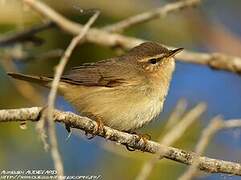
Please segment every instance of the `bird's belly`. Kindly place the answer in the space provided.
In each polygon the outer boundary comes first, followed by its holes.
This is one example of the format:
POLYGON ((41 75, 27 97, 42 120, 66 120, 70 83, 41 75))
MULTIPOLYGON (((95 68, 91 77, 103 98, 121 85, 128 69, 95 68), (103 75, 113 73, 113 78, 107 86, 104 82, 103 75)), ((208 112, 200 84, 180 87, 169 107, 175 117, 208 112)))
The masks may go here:
POLYGON ((158 115, 162 109, 163 104, 163 100, 161 101, 160 97, 152 96, 146 96, 142 93, 138 93, 138 91, 129 90, 125 89, 104 89, 106 88, 92 89, 91 88, 87 91, 81 92, 79 97, 72 97, 71 94, 63 94, 76 108, 79 112, 83 114, 91 114, 101 119, 105 125, 119 130, 126 131, 130 131, 138 128, 151 121, 154 117, 158 115))
POLYGON ((111 113, 105 113, 103 116, 105 120, 106 125, 107 125, 116 129, 127 131, 131 131, 141 127, 144 125, 148 123, 157 116, 160 112, 162 108, 162 104, 161 103, 154 100, 150 100, 147 102, 141 102, 126 104, 125 103, 124 108, 122 104, 118 105, 114 108, 112 108, 111 113))

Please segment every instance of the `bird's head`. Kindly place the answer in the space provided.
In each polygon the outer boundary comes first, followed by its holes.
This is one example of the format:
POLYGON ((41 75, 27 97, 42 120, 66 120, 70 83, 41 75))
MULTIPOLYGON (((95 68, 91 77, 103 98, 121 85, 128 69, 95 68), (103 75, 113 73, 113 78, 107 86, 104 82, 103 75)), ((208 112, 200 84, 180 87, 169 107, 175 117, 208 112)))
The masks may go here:
POLYGON ((137 46, 130 50, 127 54, 128 60, 137 65, 136 67, 140 69, 143 73, 149 77, 154 79, 155 80, 159 80, 165 78, 168 80, 170 80, 172 74, 175 68, 175 64, 174 57, 175 55, 183 50, 183 48, 179 48, 172 50, 170 50, 163 46, 157 43, 153 42, 146 42, 137 46))

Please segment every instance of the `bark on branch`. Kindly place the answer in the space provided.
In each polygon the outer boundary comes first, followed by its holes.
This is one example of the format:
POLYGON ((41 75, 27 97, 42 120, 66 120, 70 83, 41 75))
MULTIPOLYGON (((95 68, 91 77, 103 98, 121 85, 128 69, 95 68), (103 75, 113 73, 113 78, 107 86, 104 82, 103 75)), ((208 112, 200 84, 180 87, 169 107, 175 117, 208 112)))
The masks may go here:
POLYGON ((119 22, 115 23, 111 25, 108 25, 105 27, 103 29, 110 32, 120 32, 129 27, 134 26, 138 24, 147 22, 152 20, 153 19, 162 17, 162 18, 166 17, 169 13, 171 13, 182 10, 182 9, 189 8, 195 6, 197 6, 200 2, 202 0, 182 0, 184 1, 179 1, 167 4, 158 8, 150 10, 146 12, 138 14, 134 16, 129 17, 119 22))
MULTIPOLYGON (((143 140, 139 140, 138 136, 126 133, 113 129, 109 127, 105 126, 104 129, 105 133, 101 132, 97 135, 109 140, 116 142, 120 144, 127 145, 135 149, 151 153, 156 153, 162 151, 162 156, 169 159, 185 164, 190 165, 198 160, 198 169, 211 173, 221 173, 237 175, 241 176, 241 164, 233 162, 226 161, 200 156, 195 153, 159 144, 153 141, 148 141, 144 144, 143 140)), ((57 122, 62 123, 69 127, 79 129, 91 134, 95 133, 97 126, 96 122, 86 117, 82 117, 70 112, 64 112, 56 110, 55 109, 53 119, 57 122)), ((31 108, 12 109, 6 110, 0 110, 0 122, 10 122, 33 121, 38 121, 39 114, 42 108, 40 107, 33 107, 31 108)))

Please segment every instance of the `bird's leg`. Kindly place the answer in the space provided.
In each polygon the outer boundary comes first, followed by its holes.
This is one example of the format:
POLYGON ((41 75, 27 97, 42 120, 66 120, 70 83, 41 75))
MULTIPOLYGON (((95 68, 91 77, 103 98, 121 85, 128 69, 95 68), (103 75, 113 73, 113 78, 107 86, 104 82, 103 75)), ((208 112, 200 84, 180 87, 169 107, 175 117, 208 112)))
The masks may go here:
MULTIPOLYGON (((138 141, 143 140, 145 147, 147 143, 147 141, 151 139, 151 136, 148 134, 139 134, 135 132, 131 131, 124 131, 131 134, 137 135, 138 139, 137 137, 137 142, 140 142, 138 141)), ((126 144, 126 146, 127 150, 131 151, 135 151, 135 149, 131 147, 126 144)), ((144 151, 145 151, 145 149, 141 150, 144 151)))
POLYGON ((99 132, 102 133, 100 132, 104 132, 104 124, 102 120, 103 118, 98 116, 98 118, 97 116, 95 120, 97 124, 97 129, 95 133, 95 134, 99 132))
POLYGON ((138 135, 141 141, 142 139, 144 143, 144 148, 142 149, 140 150, 144 152, 145 152, 145 148, 149 139, 150 140, 151 140, 151 136, 148 134, 138 134, 138 135))
MULTIPOLYGON (((88 137, 88 139, 90 139, 94 138, 97 134, 101 133, 105 133, 104 126, 104 124, 102 120, 103 118, 99 116, 94 115, 91 113, 85 113, 86 116, 91 119, 95 120, 97 124, 97 127, 95 131, 94 132, 91 137, 88 137)), ((87 136, 87 133, 86 134, 87 136)))

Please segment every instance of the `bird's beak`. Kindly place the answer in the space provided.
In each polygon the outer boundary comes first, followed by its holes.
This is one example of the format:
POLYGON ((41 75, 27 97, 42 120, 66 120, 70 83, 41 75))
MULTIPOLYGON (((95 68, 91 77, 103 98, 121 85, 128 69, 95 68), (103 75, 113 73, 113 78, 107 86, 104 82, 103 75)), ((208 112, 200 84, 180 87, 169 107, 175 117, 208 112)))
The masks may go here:
POLYGON ((168 53, 168 57, 173 57, 180 52, 184 50, 184 48, 179 48, 172 50, 168 53))

